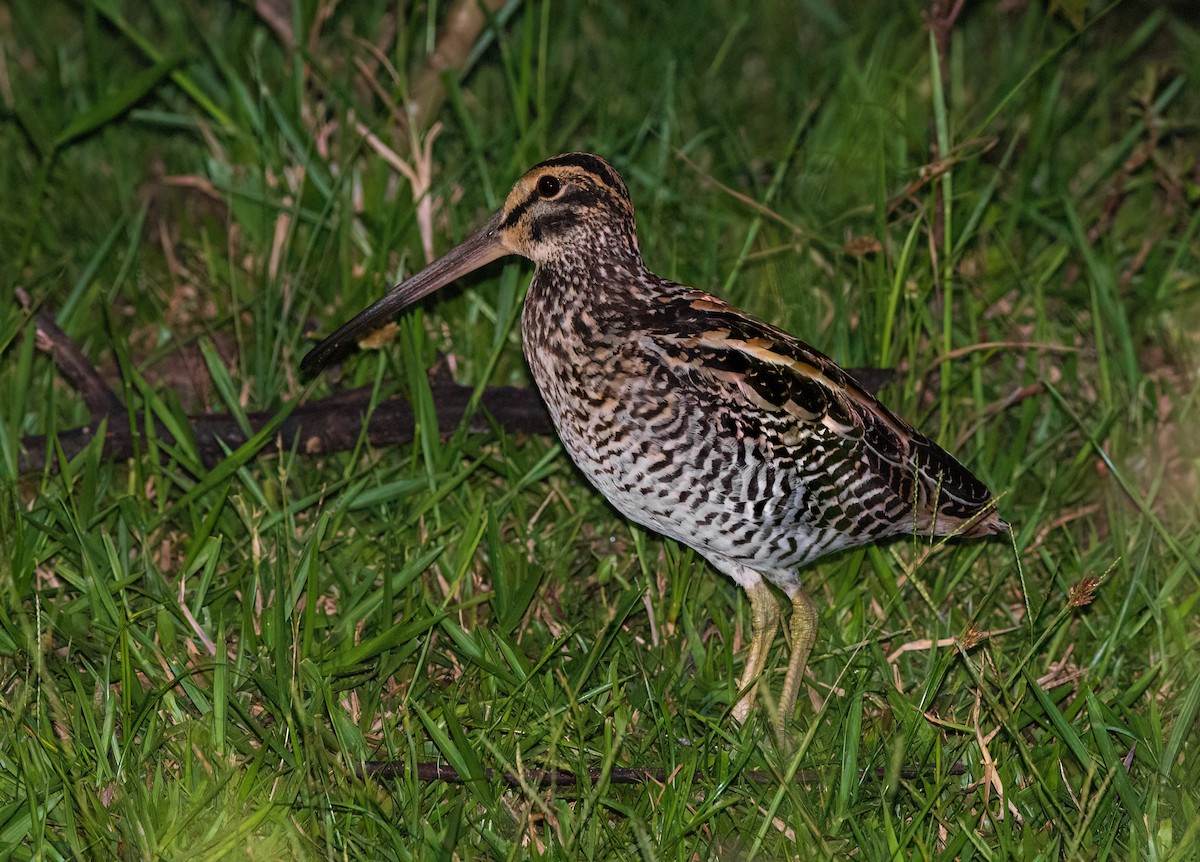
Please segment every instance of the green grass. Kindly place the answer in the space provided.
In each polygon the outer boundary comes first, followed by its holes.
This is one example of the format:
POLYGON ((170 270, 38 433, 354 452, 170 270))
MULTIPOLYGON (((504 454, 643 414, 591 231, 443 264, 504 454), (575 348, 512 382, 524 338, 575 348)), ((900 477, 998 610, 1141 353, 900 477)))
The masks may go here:
POLYGON ((424 372, 446 353, 462 383, 528 384, 515 327, 531 266, 516 260, 483 272, 403 317, 395 344, 348 360, 341 377, 303 384, 295 368, 307 347, 423 262, 410 186, 354 130, 358 120, 391 146, 408 79, 428 54, 446 4, 333 4, 299 5, 292 20, 304 49, 289 53, 246 3, 43 3, 15 0, 0 12, 0 855, 7 858, 652 859, 1194 859, 1200 852, 1200 684, 1197 328, 1200 324, 1200 21, 1187 3, 1094 5, 1081 30, 1043 4, 971 4, 952 34, 942 88, 918 2, 709 4, 683 16, 669 3, 514 3, 480 38, 471 70, 451 84, 431 153, 436 249, 443 251, 486 217, 528 165, 566 149, 598 151, 624 173, 638 207, 641 247, 656 272, 727 296, 851 365, 894 365, 904 372, 883 398, 958 454, 997 491, 1015 543, 892 543, 837 556, 805 573, 822 612, 810 688, 822 703, 798 716, 792 751, 777 750, 762 720, 740 727, 727 718, 750 617, 744 597, 691 552, 621 521, 548 438, 435 433, 424 372), (314 458, 269 434, 207 467, 189 440, 144 439, 139 459, 106 464, 95 447, 38 475, 16 475, 21 440, 86 424, 87 409, 34 344, 32 321, 11 297, 22 286, 103 369, 130 413, 180 427, 185 413, 274 410, 354 384, 412 398, 420 415, 413 445, 314 458), (489 772, 541 768, 600 775, 574 788, 507 787, 489 772), (381 783, 354 777, 363 760, 402 760, 410 771, 381 783), (613 768, 663 767, 666 784, 615 785, 613 768), (419 782, 412 768, 426 761, 452 765, 467 783, 419 782), (183 384, 181 350, 196 355, 202 386, 183 384), (1071 602, 1087 578, 1100 579, 1090 605, 1071 602), (884 252, 848 254, 854 238, 876 239, 884 252), (931 173, 931 141, 952 157, 931 173))

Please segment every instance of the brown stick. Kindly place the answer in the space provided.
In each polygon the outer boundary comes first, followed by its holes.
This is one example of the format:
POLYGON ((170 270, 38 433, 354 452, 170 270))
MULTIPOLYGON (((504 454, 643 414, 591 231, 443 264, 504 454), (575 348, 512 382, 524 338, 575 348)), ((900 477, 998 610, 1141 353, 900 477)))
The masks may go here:
MULTIPOLYGON (((484 770, 484 780, 491 781, 498 778, 508 787, 532 786, 542 788, 559 788, 574 787, 580 784, 595 784, 605 776, 601 769, 589 769, 583 776, 558 770, 526 769, 520 773, 504 772, 489 768, 484 770)), ((651 783, 665 784, 671 777, 667 770, 657 767, 614 767, 607 772, 607 779, 611 784, 624 785, 651 783)), ((412 771, 414 777, 421 782, 444 781, 448 783, 461 784, 468 780, 451 767, 441 763, 426 762, 414 764, 412 771)), ((381 781, 407 777, 408 771, 404 761, 366 761, 355 773, 362 778, 372 778, 381 781)), ((760 770, 746 770, 739 774, 751 783, 764 784, 777 782, 779 778, 776 773, 760 770)), ((912 780, 930 774, 930 770, 915 768, 904 768, 898 771, 899 779, 912 780)), ((882 767, 859 771, 860 779, 886 780, 887 770, 882 767)), ((824 778, 814 770, 799 770, 793 779, 798 783, 813 782, 824 778)), ((947 774, 957 776, 966 774, 966 765, 955 762, 948 767, 947 774)), ((708 779, 708 774, 696 771, 690 780, 694 784, 708 779)))
MULTIPOLYGON (((287 446, 297 439, 302 454, 323 454, 351 449, 356 445, 370 404, 371 388, 346 391, 296 407, 275 433, 287 446)), ((490 387, 482 393, 479 412, 469 425, 471 432, 486 432, 490 428, 488 417, 510 432, 550 434, 554 427, 536 390, 513 387, 490 387)), ((249 438, 232 415, 192 415, 189 420, 198 453, 206 465, 216 464, 225 456, 225 446, 233 450, 249 438)), ((403 399, 395 398, 378 402, 367 426, 367 438, 374 447, 400 445, 413 440, 414 418, 411 406, 403 399)), ((462 419, 474 388, 441 381, 432 388, 439 430, 444 434, 456 430, 462 419)), ((134 455, 134 434, 123 415, 119 421, 110 421, 105 437, 103 456, 106 460, 122 460, 134 455)), ((17 466, 21 475, 42 470, 55 451, 51 441, 37 435, 24 438, 17 466)), ((91 425, 60 432, 57 439, 68 459, 76 455, 94 439, 97 430, 91 425)), ((274 414, 268 410, 247 414, 252 435, 267 424, 274 414)), ((163 425, 155 424, 155 437, 169 442, 173 440, 163 425)))
MULTIPOLYGON (((92 418, 96 423, 105 418, 113 419, 125 416, 126 411, 122 402, 103 379, 97 369, 70 338, 57 326, 53 316, 43 307, 35 313, 37 348, 50 355, 59 371, 71 386, 82 396, 92 418)), ((15 294, 26 312, 32 312, 33 304, 27 292, 18 287, 15 294)))

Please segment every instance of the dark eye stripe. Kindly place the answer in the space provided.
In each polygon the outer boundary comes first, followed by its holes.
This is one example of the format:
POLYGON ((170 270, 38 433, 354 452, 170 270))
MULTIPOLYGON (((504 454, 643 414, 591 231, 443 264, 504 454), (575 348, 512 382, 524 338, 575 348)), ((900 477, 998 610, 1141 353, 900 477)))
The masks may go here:
POLYGON ((541 198, 535 189, 528 197, 514 208, 509 215, 505 218, 500 227, 502 229, 507 229, 516 225, 520 220, 526 211, 533 203, 541 198))

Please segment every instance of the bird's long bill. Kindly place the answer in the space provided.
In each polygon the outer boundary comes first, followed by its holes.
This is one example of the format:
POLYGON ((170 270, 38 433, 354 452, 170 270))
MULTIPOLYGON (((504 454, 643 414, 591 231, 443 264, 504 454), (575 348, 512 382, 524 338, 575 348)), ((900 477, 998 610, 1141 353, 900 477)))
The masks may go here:
POLYGON ((445 255, 394 288, 386 295, 349 321, 311 350, 302 361, 300 366, 302 374, 311 375, 347 353, 362 337, 380 327, 402 309, 442 287, 496 259, 510 253, 501 243, 499 229, 503 213, 496 213, 483 227, 445 255))

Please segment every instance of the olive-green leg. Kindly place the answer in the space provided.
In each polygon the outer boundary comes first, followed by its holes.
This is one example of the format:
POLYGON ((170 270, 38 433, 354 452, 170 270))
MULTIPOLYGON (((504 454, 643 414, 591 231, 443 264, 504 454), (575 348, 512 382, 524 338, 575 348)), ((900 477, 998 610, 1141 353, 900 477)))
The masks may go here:
POLYGON ((752 631, 747 660, 739 686, 742 695, 733 708, 732 715, 740 723, 744 723, 755 701, 758 679, 763 670, 779 624, 780 610, 777 600, 766 582, 761 581, 745 590, 750 601, 752 616, 752 631))
POLYGON ((818 612, 816 606, 803 588, 799 588, 791 600, 793 607, 789 626, 790 631, 791 656, 780 699, 778 713, 775 717, 775 731, 778 740, 785 739, 784 731, 793 714, 799 690, 810 653, 816 638, 818 623, 818 612))

